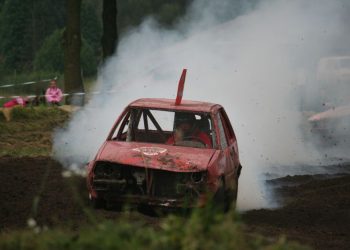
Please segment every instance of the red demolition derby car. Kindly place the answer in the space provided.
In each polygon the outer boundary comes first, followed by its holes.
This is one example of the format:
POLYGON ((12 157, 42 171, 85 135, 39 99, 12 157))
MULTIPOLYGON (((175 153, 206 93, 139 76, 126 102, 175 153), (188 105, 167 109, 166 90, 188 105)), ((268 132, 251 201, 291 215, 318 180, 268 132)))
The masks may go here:
POLYGON ((90 199, 97 208, 107 203, 113 203, 142 204, 161 207, 192 207, 203 206, 211 196, 214 202, 227 209, 232 202, 236 200, 241 166, 239 159, 237 141, 232 127, 224 108, 218 104, 194 101, 181 101, 186 71, 184 70, 179 83, 179 89, 176 101, 169 99, 140 99, 130 103, 116 121, 107 138, 99 150, 95 158, 87 166, 87 183, 90 199))

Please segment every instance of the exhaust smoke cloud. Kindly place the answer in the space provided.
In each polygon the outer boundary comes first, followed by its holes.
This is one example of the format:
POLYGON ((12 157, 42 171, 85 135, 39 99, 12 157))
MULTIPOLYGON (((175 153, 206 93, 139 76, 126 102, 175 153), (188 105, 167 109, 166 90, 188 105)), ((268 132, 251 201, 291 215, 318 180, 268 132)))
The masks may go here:
POLYGON ((243 169, 240 181, 238 204, 240 210, 270 206, 267 196, 259 176, 273 166, 305 164, 317 164, 324 159, 310 141, 306 141, 302 131, 307 130, 307 117, 303 109, 304 98, 309 98, 303 89, 318 89, 318 84, 316 78, 317 64, 320 59, 346 50, 350 40, 345 30, 347 26, 344 18, 348 5, 346 0, 283 0, 249 1, 221 1, 195 0, 184 17, 179 22, 174 30, 162 29, 151 17, 144 21, 142 25, 126 34, 120 41, 117 55, 109 59, 101 72, 98 85, 105 91, 106 95, 97 95, 80 111, 76 113, 66 129, 55 133, 54 152, 56 158, 68 167, 78 166, 92 159, 108 133, 113 123, 124 107, 132 100, 145 97, 175 98, 178 81, 182 68, 188 68, 188 73, 185 86, 184 99, 200 100, 223 104, 234 127, 238 142, 243 169))

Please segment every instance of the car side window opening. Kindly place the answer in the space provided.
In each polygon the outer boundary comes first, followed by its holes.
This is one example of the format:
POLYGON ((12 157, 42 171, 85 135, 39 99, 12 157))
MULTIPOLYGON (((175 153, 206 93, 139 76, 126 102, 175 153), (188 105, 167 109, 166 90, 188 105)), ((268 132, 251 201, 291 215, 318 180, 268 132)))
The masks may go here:
POLYGON ((213 148, 212 131, 212 123, 209 114, 205 113, 181 112, 176 112, 175 115, 173 134, 168 140, 166 144, 170 144, 178 146, 182 146, 204 148, 213 148))
POLYGON ((220 115, 225 132, 229 145, 230 144, 237 140, 236 139, 232 126, 231 126, 228 118, 227 115, 223 109, 220 110, 220 115))
POLYGON ((219 131, 220 143, 222 149, 226 149, 228 146, 228 144, 226 136, 225 131, 222 120, 221 118, 222 118, 220 114, 218 112, 217 116, 218 124, 219 131))
POLYGON ((218 135, 217 134, 214 128, 214 124, 213 123, 210 115, 208 115, 207 119, 209 120, 210 124, 210 128, 209 135, 211 138, 213 148, 217 148, 217 139, 216 139, 218 135))
POLYGON ((130 112, 127 112, 122 118, 121 120, 114 129, 113 132, 111 139, 112 137, 112 141, 113 140, 125 141, 126 140, 126 136, 129 122, 130 122, 130 112))

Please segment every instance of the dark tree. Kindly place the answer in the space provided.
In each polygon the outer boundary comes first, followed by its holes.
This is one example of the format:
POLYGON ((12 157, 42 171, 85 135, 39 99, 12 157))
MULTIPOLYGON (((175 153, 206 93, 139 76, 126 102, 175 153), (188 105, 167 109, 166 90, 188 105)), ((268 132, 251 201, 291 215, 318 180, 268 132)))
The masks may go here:
POLYGON ((48 0, 0 0, 0 58, 4 58, 1 65, 9 71, 15 70, 18 72, 28 71, 32 70, 32 64, 35 53, 39 50, 47 36, 51 35, 53 31, 64 26, 64 17, 65 13, 64 6, 64 0, 58 0, 54 1, 48 0))
POLYGON ((102 13, 103 27, 102 42, 103 58, 104 62, 109 56, 113 55, 116 49, 117 39, 118 41, 117 24, 117 0, 103 0, 103 9, 102 13))
POLYGON ((31 42, 30 35, 31 33, 30 26, 28 26, 26 20, 31 20, 31 15, 28 10, 30 7, 30 3, 27 1, 13 0, 15 1, 7 1, 3 3, 2 12, 0 18, 0 55, 2 55, 4 62, 8 69, 20 71, 24 68, 30 68, 27 64, 31 56, 31 42))
MULTIPOLYGON (((64 58, 64 76, 65 80, 64 82, 65 92, 71 94, 75 93, 84 92, 84 88, 82 80, 80 59, 81 41, 80 22, 81 0, 66 0, 67 19, 66 20, 66 29, 63 36, 64 58)), ((68 104, 83 105, 84 100, 83 95, 69 95, 66 101, 68 104)))

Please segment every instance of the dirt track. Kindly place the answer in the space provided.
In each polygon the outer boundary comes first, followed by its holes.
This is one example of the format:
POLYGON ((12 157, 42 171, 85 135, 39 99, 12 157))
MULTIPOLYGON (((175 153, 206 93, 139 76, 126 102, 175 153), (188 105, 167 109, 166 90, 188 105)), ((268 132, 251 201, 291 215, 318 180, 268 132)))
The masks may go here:
MULTIPOLYGON (((85 179, 81 177, 67 178, 62 178, 62 169, 61 165, 52 159, 43 157, 33 158, 26 157, 14 159, 9 157, 4 157, 0 159, 0 181, 1 185, 0 194, 0 232, 27 227, 27 220, 32 217, 36 219, 39 225, 54 226, 60 226, 75 228, 89 221, 89 214, 86 213, 86 207, 89 207, 85 183, 85 179), (34 201, 36 197, 40 197, 37 209, 35 209, 34 201)), ((95 210, 93 216, 96 219, 100 218, 117 219, 121 216, 119 211, 95 210)), ((135 213, 130 218, 142 216, 143 222, 152 224, 158 219, 135 213)))
POLYGON ((289 238, 311 246, 317 249, 350 249, 350 175, 346 174, 342 175, 326 175, 286 177, 270 181, 269 185, 275 186, 275 193, 283 200, 286 205, 281 208, 273 210, 256 210, 247 212, 243 217, 245 222, 248 226, 249 230, 259 232, 267 236, 283 234, 289 238))
MULTIPOLYGON (((271 238, 283 234, 289 238, 312 246, 316 249, 350 249, 350 175, 345 175, 333 176, 302 176, 286 177, 269 181, 268 185, 274 188, 275 193, 285 205, 281 208, 273 210, 253 210, 242 214, 243 220, 247 227, 247 231, 252 233, 259 232, 271 238)), ((0 232, 16 229, 25 228, 27 219, 34 216, 40 224, 49 226, 67 226, 75 228, 89 220, 84 208, 86 207, 86 192, 84 178, 63 178, 60 164, 48 158, 21 158, 15 159, 3 156, 0 160, 0 181, 1 185, 0 194, 0 232), (36 197, 40 197, 39 204, 36 211, 33 203, 36 197)), ((121 213, 117 211, 98 210, 93 212, 97 217, 118 219, 121 213)), ((158 219, 136 213, 134 215, 135 219, 141 218, 146 223, 156 225, 158 219)), ((349 170, 350 166, 344 166, 349 170)))

